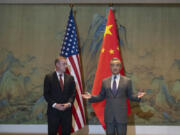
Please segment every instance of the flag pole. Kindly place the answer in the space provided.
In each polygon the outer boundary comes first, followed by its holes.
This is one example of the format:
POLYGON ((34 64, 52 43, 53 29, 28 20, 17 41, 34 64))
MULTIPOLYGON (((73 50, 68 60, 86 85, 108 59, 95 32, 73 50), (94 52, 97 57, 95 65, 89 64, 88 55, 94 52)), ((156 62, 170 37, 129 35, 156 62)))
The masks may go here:
POLYGON ((109 7, 112 7, 113 5, 112 1, 110 4, 109 2, 109 7))
POLYGON ((69 5, 71 9, 75 6, 73 5, 75 4, 71 3, 69 5))
POLYGON ((109 9, 112 9, 114 12, 115 8, 113 7, 114 5, 114 3, 109 3, 109 9))

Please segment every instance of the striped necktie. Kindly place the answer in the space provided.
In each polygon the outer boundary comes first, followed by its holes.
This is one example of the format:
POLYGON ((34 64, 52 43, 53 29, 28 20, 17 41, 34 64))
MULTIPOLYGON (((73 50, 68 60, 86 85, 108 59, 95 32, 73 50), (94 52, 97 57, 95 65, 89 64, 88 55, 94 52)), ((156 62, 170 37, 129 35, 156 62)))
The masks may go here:
POLYGON ((116 85, 117 87, 116 82, 116 80, 117 76, 115 74, 113 81, 112 91, 115 96, 117 91, 116 85))
POLYGON ((62 74, 59 75, 60 86, 62 91, 64 90, 64 86, 62 78, 62 74))

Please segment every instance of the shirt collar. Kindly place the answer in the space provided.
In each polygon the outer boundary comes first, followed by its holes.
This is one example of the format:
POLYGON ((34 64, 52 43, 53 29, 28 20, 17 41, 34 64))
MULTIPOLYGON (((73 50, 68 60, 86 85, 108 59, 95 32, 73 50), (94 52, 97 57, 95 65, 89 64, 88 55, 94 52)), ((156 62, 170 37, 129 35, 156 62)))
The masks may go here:
MULTIPOLYGON (((60 75, 60 73, 56 71, 57 76, 59 77, 60 75)), ((64 73, 62 73, 62 78, 64 75, 64 73)))
MULTIPOLYGON (((117 79, 120 79, 120 73, 116 75, 116 80, 117 79)), ((112 75, 112 78, 113 80, 115 75, 112 75)))

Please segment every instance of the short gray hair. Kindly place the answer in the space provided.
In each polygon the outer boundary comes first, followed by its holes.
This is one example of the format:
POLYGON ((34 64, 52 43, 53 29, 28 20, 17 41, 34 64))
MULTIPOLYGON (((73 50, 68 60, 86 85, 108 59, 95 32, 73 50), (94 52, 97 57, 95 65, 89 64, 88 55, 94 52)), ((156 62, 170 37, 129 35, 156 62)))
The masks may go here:
POLYGON ((121 60, 116 57, 113 57, 110 62, 111 65, 113 61, 118 61, 120 64, 121 66, 121 60))

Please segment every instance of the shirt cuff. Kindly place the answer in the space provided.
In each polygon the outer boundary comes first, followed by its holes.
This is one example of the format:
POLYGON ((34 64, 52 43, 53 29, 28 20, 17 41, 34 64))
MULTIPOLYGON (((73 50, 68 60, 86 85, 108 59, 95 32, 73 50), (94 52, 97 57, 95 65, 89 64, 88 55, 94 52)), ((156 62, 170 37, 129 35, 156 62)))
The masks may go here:
POLYGON ((69 104, 71 108, 72 104, 69 102, 68 104, 69 104))
POLYGON ((55 102, 52 106, 54 109, 56 105, 56 104, 55 102))

